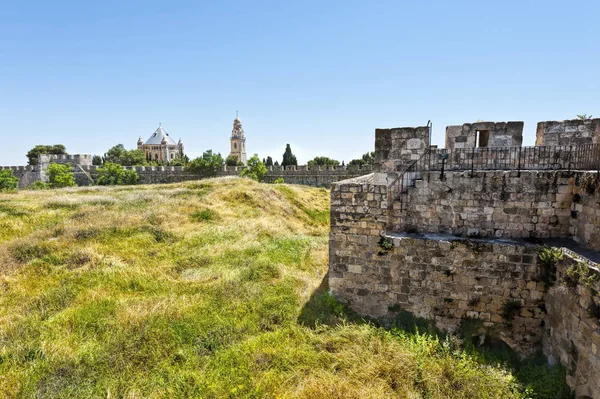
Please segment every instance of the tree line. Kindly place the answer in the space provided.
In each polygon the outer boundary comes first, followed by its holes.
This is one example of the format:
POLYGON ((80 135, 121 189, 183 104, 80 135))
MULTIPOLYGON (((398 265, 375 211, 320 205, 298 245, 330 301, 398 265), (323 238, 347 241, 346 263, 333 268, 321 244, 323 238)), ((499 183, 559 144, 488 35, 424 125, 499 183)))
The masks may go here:
MULTIPOLYGON (((109 149, 103 156, 93 155, 92 165, 100 166, 95 183, 99 185, 126 185, 137 184, 140 175, 134 170, 124 169, 123 166, 163 166, 157 162, 149 160, 141 150, 128 150, 121 144, 117 144, 109 149)), ((191 160, 184 154, 180 154, 165 165, 170 166, 183 166, 186 171, 206 177, 216 176, 218 172, 224 165, 231 166, 245 166, 236 157, 231 155, 224 159, 220 153, 215 153, 211 150, 207 150, 201 156, 191 160)), ((247 161, 247 166, 240 171, 241 176, 248 177, 262 182, 269 166, 298 166, 297 157, 293 154, 290 144, 287 144, 281 162, 273 161, 271 155, 261 160, 256 153, 247 161)), ((51 163, 48 168, 49 183, 38 181, 31 186, 32 189, 44 189, 77 186, 72 165, 51 163)), ((26 154, 29 165, 37 165, 39 161, 39 156, 43 154, 68 155, 65 145, 60 144, 53 145, 37 145, 26 154)), ((9 191, 17 189, 19 180, 14 175, 13 170, 2 170, 0 174, 0 191, 9 191)), ((308 166, 340 166, 340 161, 324 156, 318 156, 307 162, 308 166)), ((361 158, 352 160, 347 164, 356 166, 371 165, 374 160, 374 152, 364 153, 361 158)))

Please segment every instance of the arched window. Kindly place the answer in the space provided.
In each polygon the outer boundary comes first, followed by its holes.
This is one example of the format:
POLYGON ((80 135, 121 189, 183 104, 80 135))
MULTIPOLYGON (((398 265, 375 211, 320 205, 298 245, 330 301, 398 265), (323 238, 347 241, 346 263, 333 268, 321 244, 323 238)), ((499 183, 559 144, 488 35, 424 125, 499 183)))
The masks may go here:
POLYGON ((158 160, 158 155, 159 154, 155 153, 155 160, 158 160))
POLYGON ((170 155, 171 160, 175 159, 174 158, 174 154, 172 152, 170 155))
POLYGON ((234 143, 234 149, 237 149, 237 143, 234 143))

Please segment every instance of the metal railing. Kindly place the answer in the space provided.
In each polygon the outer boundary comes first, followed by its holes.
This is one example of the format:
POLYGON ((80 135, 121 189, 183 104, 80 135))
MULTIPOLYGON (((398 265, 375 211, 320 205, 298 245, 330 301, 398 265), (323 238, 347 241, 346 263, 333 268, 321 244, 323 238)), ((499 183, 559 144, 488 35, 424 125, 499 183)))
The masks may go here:
POLYGON ((443 149, 427 150, 417 159, 409 163, 388 186, 388 209, 392 209, 395 202, 400 202, 400 211, 404 210, 409 187, 414 187, 416 180, 421 179, 425 173, 429 179, 429 171, 441 171, 440 179, 444 180, 444 171, 463 171, 470 170, 472 175, 475 170, 541 170, 594 171, 600 176, 600 144, 585 144, 574 146, 547 146, 525 147, 490 147, 463 149, 443 149))
POLYGON ((403 169, 392 183, 388 185, 388 208, 392 209, 394 201, 400 201, 400 210, 404 210, 405 195, 407 192, 408 187, 414 187, 415 180, 422 178, 422 174, 429 169, 430 152, 428 149, 426 152, 403 169))
POLYGON ((478 170, 579 170, 600 170, 600 144, 585 144, 574 146, 546 146, 524 147, 486 147, 463 149, 439 150, 433 151, 430 170, 440 170, 444 169, 449 171, 478 170), (445 163, 440 161, 440 154, 446 157, 445 163))

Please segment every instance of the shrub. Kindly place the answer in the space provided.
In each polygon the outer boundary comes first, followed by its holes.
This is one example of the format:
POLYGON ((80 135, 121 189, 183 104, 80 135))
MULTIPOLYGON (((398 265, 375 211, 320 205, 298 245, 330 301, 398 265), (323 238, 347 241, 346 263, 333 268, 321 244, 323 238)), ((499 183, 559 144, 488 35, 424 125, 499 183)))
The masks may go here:
POLYGON ((538 261, 540 265, 544 267, 542 270, 541 277, 544 282, 548 284, 554 283, 556 279, 556 264, 563 259, 563 252, 559 248, 543 246, 538 249, 537 254, 538 261))
POLYGON ((573 288, 580 284, 588 288, 598 279, 598 276, 592 272, 589 266, 586 262, 577 262, 571 266, 567 268, 565 276, 563 281, 568 287, 573 288))
POLYGON ((253 155, 248 161, 247 168, 240 172, 240 176, 244 177, 248 177, 254 180, 263 181, 264 175, 268 172, 266 167, 259 158, 257 154, 253 155))
POLYGON ((28 190, 47 190, 51 189, 51 187, 49 183, 46 183, 41 181, 37 181, 27 187, 28 190))
POLYGON ((19 180, 18 178, 14 176, 14 173, 12 169, 7 169, 5 170, 0 170, 0 191, 12 191, 17 190, 18 186, 19 180))
POLYGON ((139 177, 138 173, 134 170, 125 170, 121 165, 109 162, 106 162, 103 167, 98 169, 99 175, 97 182, 97 184, 102 185, 132 185, 137 184, 139 177))
POLYGON ((281 184, 285 183, 284 179, 280 177, 281 178, 278 178, 274 180, 274 184, 281 184))
POLYGON ((69 187, 77 186, 73 172, 71 166, 62 164, 51 163, 48 168, 49 180, 50 187, 54 188, 58 188, 69 187))
POLYGON ((379 246, 385 251, 390 251, 393 247, 394 249, 394 242, 389 238, 385 237, 381 237, 379 240, 379 246))
POLYGON ((65 146, 61 144, 57 144, 55 145, 37 145, 27 153, 26 157, 27 155, 29 165, 37 165, 39 161, 39 155, 44 154, 54 154, 63 155, 67 154, 65 146))
POLYGON ((341 163, 340 162, 334 159, 329 158, 324 156, 320 156, 308 161, 307 165, 310 167, 315 165, 322 166, 337 166, 341 163))
POLYGON ((245 165, 241 162, 239 160, 236 156, 232 155, 230 155, 226 158, 225 163, 225 165, 230 166, 243 166, 245 165))
POLYGON ((212 150, 208 150, 203 153, 202 157, 199 157, 191 161, 185 166, 185 170, 194 173, 200 174, 206 176, 215 176, 220 168, 222 167, 224 162, 222 157, 220 153, 213 154, 212 150))

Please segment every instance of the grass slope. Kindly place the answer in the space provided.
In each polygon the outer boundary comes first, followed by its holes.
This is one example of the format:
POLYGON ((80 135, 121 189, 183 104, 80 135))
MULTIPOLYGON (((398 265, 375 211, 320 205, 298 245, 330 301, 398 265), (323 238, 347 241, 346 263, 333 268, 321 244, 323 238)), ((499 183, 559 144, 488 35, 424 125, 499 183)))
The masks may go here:
POLYGON ((348 322, 345 309, 326 293, 327 248, 329 194, 327 190, 285 185, 267 185, 237 178, 175 184, 118 188, 95 187, 0 195, 0 396, 10 398, 223 398, 232 397, 328 398, 522 398, 512 373, 484 362, 432 337, 385 330, 363 323, 348 322))

